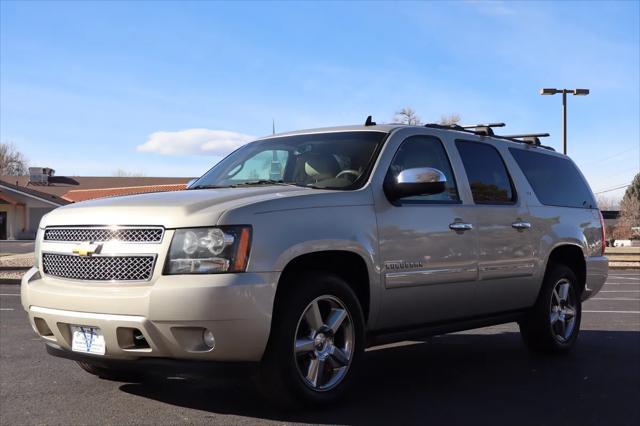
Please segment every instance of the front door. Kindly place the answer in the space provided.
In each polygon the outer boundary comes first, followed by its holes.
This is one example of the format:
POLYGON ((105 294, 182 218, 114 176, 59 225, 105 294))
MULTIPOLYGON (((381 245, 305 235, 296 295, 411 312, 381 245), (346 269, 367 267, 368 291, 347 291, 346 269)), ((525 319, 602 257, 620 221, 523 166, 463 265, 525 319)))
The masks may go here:
POLYGON ((393 204, 384 199, 378 201, 377 205, 380 251, 384 285, 378 327, 382 329, 421 324, 448 319, 468 316, 473 313, 473 297, 477 274, 476 231, 459 225, 473 223, 473 206, 464 205, 461 201, 452 168, 444 145, 437 137, 424 135, 416 135, 405 139, 397 150, 387 173, 387 178, 393 178, 401 171, 409 168, 432 167, 442 171, 447 179, 446 191, 442 194, 414 196, 402 199, 393 204))
POLYGON ((0 240, 6 240, 7 238, 7 212, 2 211, 4 212, 0 212, 0 240))
POLYGON ((536 286, 532 285, 535 266, 535 252, 534 239, 530 230, 530 214, 523 198, 518 196, 516 188, 499 151, 490 144, 471 141, 457 140, 456 145, 467 175, 476 210, 474 227, 477 231, 479 248, 478 257, 479 280, 477 287, 476 308, 479 314, 500 312, 521 308, 530 304, 536 286))

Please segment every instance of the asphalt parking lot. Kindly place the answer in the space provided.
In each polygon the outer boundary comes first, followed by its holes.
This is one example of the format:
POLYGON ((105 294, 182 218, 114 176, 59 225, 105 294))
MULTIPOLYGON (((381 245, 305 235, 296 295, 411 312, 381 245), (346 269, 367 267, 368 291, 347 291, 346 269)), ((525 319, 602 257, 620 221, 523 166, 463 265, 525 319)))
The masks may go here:
POLYGON ((19 285, 0 285, 0 424, 45 424, 256 424, 309 423, 332 424, 445 424, 592 425, 639 425, 640 419, 640 271, 613 271, 602 292, 583 306, 582 329, 577 346, 571 354, 558 358, 532 357, 524 348, 515 325, 498 326, 433 338, 425 342, 411 342, 370 349, 367 354, 361 380, 345 402, 318 410, 283 412, 265 403, 247 380, 165 378, 146 383, 125 383, 101 380, 86 373, 69 361, 48 356, 41 341, 35 336, 20 305, 19 285))

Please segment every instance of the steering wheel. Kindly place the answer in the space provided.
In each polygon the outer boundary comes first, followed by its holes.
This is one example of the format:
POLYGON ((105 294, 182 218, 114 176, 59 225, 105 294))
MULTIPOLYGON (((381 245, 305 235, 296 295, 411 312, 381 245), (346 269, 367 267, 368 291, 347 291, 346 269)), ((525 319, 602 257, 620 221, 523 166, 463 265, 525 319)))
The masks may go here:
POLYGON ((357 179, 360 175, 360 172, 356 170, 351 169, 347 169, 340 172, 336 175, 335 179, 341 178, 342 175, 352 175, 355 177, 351 180, 353 180, 357 179))

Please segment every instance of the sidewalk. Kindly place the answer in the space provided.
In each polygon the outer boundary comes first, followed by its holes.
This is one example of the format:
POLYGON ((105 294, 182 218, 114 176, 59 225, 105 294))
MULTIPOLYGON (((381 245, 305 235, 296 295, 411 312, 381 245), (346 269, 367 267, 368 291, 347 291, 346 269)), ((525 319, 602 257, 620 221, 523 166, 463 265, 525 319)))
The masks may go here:
POLYGON ((32 253, 34 250, 34 244, 35 244, 33 240, 0 240, 0 257, 5 256, 9 254, 17 254, 32 253))
POLYGON ((19 284, 22 276, 26 271, 34 265, 34 254, 32 253, 16 254, 9 254, 0 256, 0 284, 19 284))

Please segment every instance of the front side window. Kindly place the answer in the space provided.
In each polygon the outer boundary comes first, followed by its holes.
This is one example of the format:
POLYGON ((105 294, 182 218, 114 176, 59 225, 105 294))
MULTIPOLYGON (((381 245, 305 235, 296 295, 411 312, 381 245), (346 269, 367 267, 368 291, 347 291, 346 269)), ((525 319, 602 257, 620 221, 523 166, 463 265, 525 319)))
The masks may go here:
POLYGON ((386 179, 395 179, 398 174, 404 170, 412 168, 421 168, 428 167, 437 169, 445 175, 447 180, 444 192, 439 194, 421 195, 402 198, 401 202, 406 203, 437 202, 446 203, 455 203, 459 202, 459 198, 453 172, 446 152, 440 140, 436 137, 423 135, 425 136, 414 136, 410 137, 403 142, 396 153, 387 174, 386 179))
POLYGON ((284 184, 323 189, 340 189, 347 190, 360 188, 366 181, 378 153, 387 133, 375 131, 321 133, 270 138, 247 144, 234 152, 220 162, 194 183, 189 189, 220 187, 235 187, 253 185, 271 185, 284 184))
POLYGON ((485 143, 457 140, 456 146, 460 154, 468 179, 475 204, 509 204, 515 202, 516 198, 515 191, 504 163, 497 149, 485 143))

